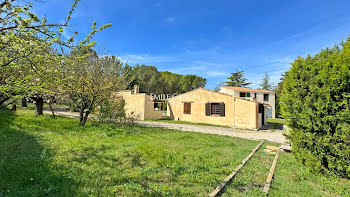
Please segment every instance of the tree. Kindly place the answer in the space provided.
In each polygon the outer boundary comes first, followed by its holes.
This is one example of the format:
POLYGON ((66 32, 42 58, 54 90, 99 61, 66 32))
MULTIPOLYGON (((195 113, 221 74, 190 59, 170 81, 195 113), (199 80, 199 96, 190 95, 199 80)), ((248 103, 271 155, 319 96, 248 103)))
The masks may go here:
POLYGON ((227 82, 225 82, 227 86, 244 87, 246 87, 252 83, 246 81, 248 80, 245 78, 244 77, 244 71, 240 71, 236 70, 236 72, 230 74, 232 75, 228 78, 230 80, 227 82))
POLYGON ((276 87, 275 90, 275 109, 276 117, 281 118, 282 116, 281 111, 281 107, 280 105, 281 99, 280 99, 282 95, 283 86, 283 82, 288 72, 285 72, 280 79, 280 81, 276 87))
POLYGON ((293 152, 297 159, 314 170, 326 172, 332 172, 344 177, 350 177, 350 92, 350 36, 346 42, 342 42, 340 46, 336 46, 330 49, 325 49, 313 56, 308 55, 306 58, 299 57, 294 61, 283 82, 283 88, 281 96, 281 108, 283 117, 290 119, 289 126, 291 127, 290 136, 293 148, 293 152))
POLYGON ((110 26, 110 23, 97 29, 94 21, 92 30, 85 39, 75 44, 73 39, 77 36, 77 32, 67 40, 62 35, 64 28, 68 26, 72 14, 80 0, 74 0, 72 7, 65 21, 61 24, 48 24, 45 17, 39 19, 35 14, 31 12, 32 4, 26 4, 21 1, 16 4, 16 0, 5 0, 0 3, 1 12, 0 29, 0 67, 2 74, 0 74, 0 105, 6 102, 10 103, 14 101, 18 98, 29 97, 36 102, 36 115, 42 115, 42 107, 45 99, 52 99, 59 84, 62 80, 59 76, 62 60, 67 52, 82 46, 92 47, 97 43, 90 40, 96 33, 110 26))
POLYGON ((60 24, 48 24, 46 17, 39 19, 37 15, 32 12, 31 11, 33 4, 25 4, 21 1, 13 0, 3 0, 0 4, 0 12, 1 16, 0 25, 0 32, 1 36, 0 43, 0 56, 2 57, 0 60, 0 67, 8 66, 16 61, 20 59, 28 58, 33 52, 32 50, 28 50, 31 46, 27 43, 31 41, 31 38, 38 36, 47 42, 55 43, 61 46, 65 46, 70 47, 74 39, 74 35, 67 41, 62 40, 62 36, 63 28, 68 26, 72 14, 80 0, 74 0, 72 7, 64 23, 60 24))
POLYGON ((185 75, 184 77, 183 75, 180 81, 180 93, 182 93, 190 91, 196 89, 200 87, 205 87, 206 83, 206 79, 195 75, 185 75))
POLYGON ((270 82, 270 77, 268 73, 269 72, 265 72, 265 73, 260 84, 260 88, 262 89, 269 90, 273 90, 274 88, 274 84, 270 82))
POLYGON ((217 85, 214 89, 214 91, 220 91, 221 89, 221 87, 225 86, 225 82, 221 82, 218 84, 217 85))
POLYGON ((135 85, 139 85, 140 89, 140 92, 156 94, 166 94, 183 93, 200 87, 204 87, 206 83, 206 79, 195 75, 185 75, 175 74, 167 71, 163 72, 159 72, 155 66, 140 65, 136 65, 132 67, 127 64, 123 67, 123 72, 125 76, 126 80, 128 84, 127 88, 132 89, 135 85))
POLYGON ((160 72, 161 76, 161 82, 163 85, 161 92, 161 93, 166 94, 173 94, 179 92, 180 88, 180 81, 183 76, 179 74, 175 74, 167 71, 163 72, 160 72))
POLYGON ((69 95, 78 108, 80 115, 79 124, 84 126, 88 118, 88 117, 96 106, 111 98, 115 92, 118 92, 126 87, 125 80, 122 75, 122 64, 121 60, 113 56, 98 57, 96 53, 92 49, 86 48, 81 48, 77 51, 73 52, 67 61, 66 66, 65 75, 66 83, 63 83, 67 94, 69 95))

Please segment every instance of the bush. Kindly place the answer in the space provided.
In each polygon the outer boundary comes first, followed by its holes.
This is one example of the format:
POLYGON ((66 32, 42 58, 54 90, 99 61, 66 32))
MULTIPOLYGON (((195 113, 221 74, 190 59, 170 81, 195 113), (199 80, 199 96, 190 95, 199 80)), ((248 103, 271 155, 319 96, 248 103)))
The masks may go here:
POLYGON ((125 101, 121 99, 110 99, 112 100, 107 100, 100 105, 98 109, 97 117, 99 121, 99 122, 118 123, 127 122, 126 114, 124 109, 125 105, 125 101))
POLYGON ((323 50, 314 56, 300 57, 292 63, 292 67, 287 74, 283 83, 283 87, 281 99, 281 105, 282 115, 286 118, 290 119, 289 125, 292 129, 290 135, 292 141, 293 151, 297 159, 305 164, 315 170, 334 173, 344 177, 350 177, 350 92, 350 36, 346 42, 332 48, 323 50))

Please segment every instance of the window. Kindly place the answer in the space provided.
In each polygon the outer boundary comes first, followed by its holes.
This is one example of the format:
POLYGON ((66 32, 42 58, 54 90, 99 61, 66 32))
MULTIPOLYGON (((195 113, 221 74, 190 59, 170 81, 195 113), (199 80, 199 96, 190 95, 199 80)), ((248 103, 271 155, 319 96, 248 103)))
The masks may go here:
POLYGON ((269 94, 264 94, 264 101, 269 101, 269 94))
POLYGON ((240 92, 240 97, 246 97, 246 93, 244 92, 240 92))
POLYGON ((189 102, 185 102, 184 105, 184 114, 191 114, 191 103, 189 102))
POLYGON ((220 104, 218 103, 211 103, 211 115, 220 115, 220 104))
POLYGON ((249 91, 247 94, 247 97, 250 97, 251 95, 249 91))
POLYGON ((254 93, 254 98, 256 101, 257 97, 257 93, 254 93))
POLYGON ((205 108, 206 117, 207 116, 225 116, 225 104, 223 103, 206 103, 205 108))
POLYGON ((154 106, 153 106, 155 111, 159 111, 164 110, 166 106, 164 102, 154 102, 154 106))

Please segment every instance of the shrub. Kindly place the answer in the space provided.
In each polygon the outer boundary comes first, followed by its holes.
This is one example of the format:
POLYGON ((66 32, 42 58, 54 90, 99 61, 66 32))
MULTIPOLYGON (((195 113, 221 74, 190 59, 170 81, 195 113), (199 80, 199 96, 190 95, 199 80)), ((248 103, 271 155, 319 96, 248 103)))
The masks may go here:
POLYGON ((326 49, 315 55, 304 58, 298 57, 292 64, 292 68, 288 71, 284 81, 281 99, 281 105, 282 115, 286 118, 290 119, 289 125, 291 128, 290 137, 292 141, 293 151, 298 160, 315 170, 334 173, 344 177, 350 177, 350 82, 350 36, 347 41, 330 49, 326 49))
POLYGON ((127 122, 127 119, 126 114, 124 109, 125 105, 125 101, 122 99, 112 99, 104 101, 101 105, 100 105, 98 110, 97 117, 100 123, 101 122, 118 123, 127 122))

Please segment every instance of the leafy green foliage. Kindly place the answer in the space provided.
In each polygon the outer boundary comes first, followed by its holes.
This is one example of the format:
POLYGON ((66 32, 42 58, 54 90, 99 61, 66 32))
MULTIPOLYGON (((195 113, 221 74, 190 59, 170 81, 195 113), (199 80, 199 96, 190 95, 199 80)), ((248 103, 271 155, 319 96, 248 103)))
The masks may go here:
POLYGON ((283 82, 287 72, 285 72, 284 74, 283 72, 281 79, 280 77, 280 82, 278 84, 275 89, 275 109, 276 117, 281 118, 282 116, 280 102, 281 102, 280 99, 282 93, 283 87, 283 82))
POLYGON ((110 24, 104 25, 97 29, 95 21, 92 27, 92 31, 87 35, 85 39, 75 44, 74 39, 77 35, 76 31, 71 38, 65 39, 63 35, 64 28, 68 26, 72 13, 76 8, 79 0, 74 0, 71 8, 65 21, 61 24, 51 24, 47 23, 47 19, 44 17, 40 19, 36 14, 31 11, 33 5, 26 2, 14 0, 5 0, 0 3, 0 12, 1 16, 0 25, 0 89, 0 106, 4 103, 12 102, 19 98, 26 97, 30 97, 37 105, 37 114, 42 116, 42 107, 43 100, 47 100, 51 102, 62 95, 62 84, 68 80, 61 75, 68 61, 64 55, 79 48, 85 48, 89 49, 95 46, 96 42, 92 41, 93 36, 98 32, 111 26, 110 24))
POLYGON ((117 99, 113 97, 114 98, 106 100, 99 105, 99 108, 97 112, 97 118, 99 122, 114 123, 121 123, 126 122, 127 118, 126 117, 126 113, 124 108, 125 106, 125 101, 121 99, 117 99))
POLYGON ((204 87, 206 84, 206 79, 195 75, 185 75, 175 74, 167 71, 163 72, 159 72, 155 66, 137 65, 133 67, 127 65, 124 67, 126 79, 129 84, 128 89, 132 89, 135 85, 139 85, 140 89, 140 92, 158 94, 167 94, 182 93, 187 92, 200 87, 204 87))
POLYGON ((243 87, 249 86, 251 83, 246 81, 248 80, 245 78, 244 77, 244 71, 240 71, 236 70, 236 72, 230 74, 232 75, 228 78, 230 80, 224 83, 226 83, 226 86, 243 87))
POLYGON ((74 104, 80 112, 80 125, 85 125, 89 115, 97 105, 101 104, 112 97, 112 94, 123 89, 125 84, 122 74, 122 61, 114 56, 98 57, 96 52, 87 48, 86 52, 83 47, 83 51, 79 51, 73 52, 71 56, 67 58, 66 67, 64 71, 66 82, 62 84, 65 90, 65 94, 69 95, 74 104))
POLYGON ((281 107, 284 118, 290 119, 289 124, 292 128, 291 133, 291 137, 293 144, 293 151, 299 160, 314 170, 319 170, 327 172, 332 172, 344 177, 350 177, 350 91, 350 37, 346 42, 332 48, 323 50, 314 56, 300 57, 292 63, 292 67, 287 74, 283 83, 283 87, 281 101, 281 107))

